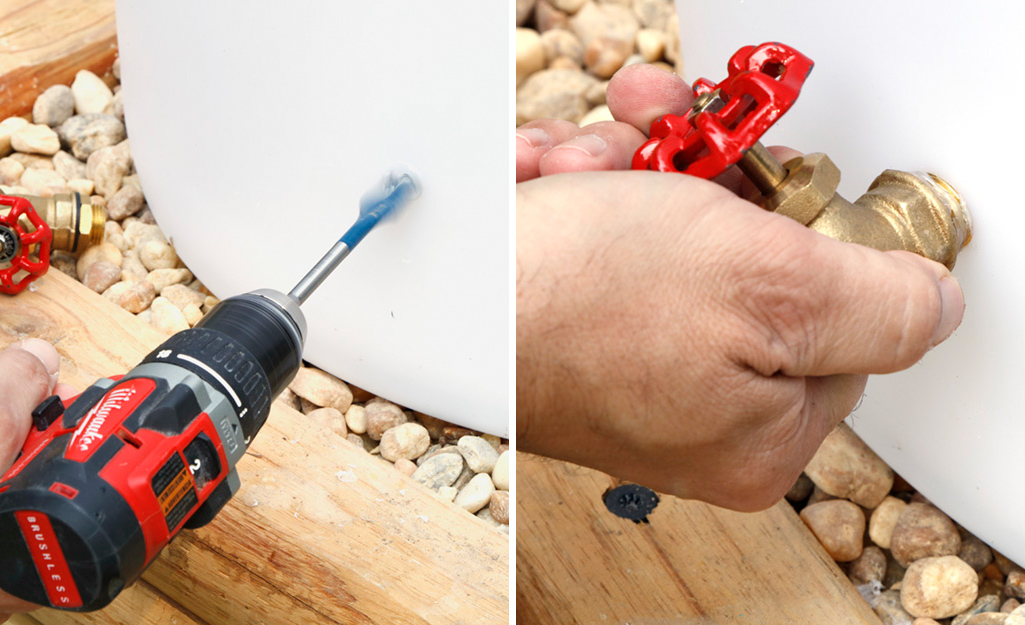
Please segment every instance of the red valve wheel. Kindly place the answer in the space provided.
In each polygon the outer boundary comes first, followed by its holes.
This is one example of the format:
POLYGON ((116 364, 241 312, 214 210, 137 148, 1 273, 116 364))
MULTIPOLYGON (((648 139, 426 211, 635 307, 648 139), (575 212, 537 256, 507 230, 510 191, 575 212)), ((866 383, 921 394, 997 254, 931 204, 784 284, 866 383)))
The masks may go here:
POLYGON ((650 139, 639 148, 633 159, 632 168, 685 173, 709 179, 721 174, 731 165, 737 162, 793 104, 814 64, 811 59, 794 49, 781 43, 771 42, 756 46, 747 46, 737 51, 729 61, 727 78, 717 85, 703 78, 695 82, 693 88, 698 100, 687 116, 667 115, 655 120, 650 130, 650 139))
POLYGON ((52 235, 49 225, 38 215, 33 206, 27 199, 14 196, 0 195, 0 293, 18 294, 37 278, 45 274, 49 267, 50 251, 52 235))

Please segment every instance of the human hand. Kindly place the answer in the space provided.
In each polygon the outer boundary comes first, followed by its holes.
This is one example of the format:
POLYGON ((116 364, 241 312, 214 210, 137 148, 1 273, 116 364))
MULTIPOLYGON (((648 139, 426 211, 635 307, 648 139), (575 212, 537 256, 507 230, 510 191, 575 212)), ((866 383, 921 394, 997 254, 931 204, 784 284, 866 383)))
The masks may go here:
POLYGON ((691 107, 694 92, 679 76, 649 65, 639 64, 622 68, 609 82, 606 101, 616 121, 590 124, 582 128, 569 121, 548 119, 534 120, 516 128, 516 171, 518 183, 542 176, 569 172, 629 169, 633 155, 647 137, 652 121, 666 113, 682 114, 691 107))
POLYGON ((606 151, 592 156, 564 143, 575 137, 560 124, 538 123, 552 139, 539 158, 518 149, 517 166, 529 181, 517 185, 517 447, 602 470, 664 492, 740 510, 761 510, 781 499, 826 436, 851 410, 863 392, 867 374, 893 372, 910 366, 955 330, 965 309, 960 286, 943 266, 907 252, 882 252, 830 239, 737 197, 739 175, 729 173, 719 180, 732 189, 693 177, 652 172, 593 172, 531 178, 532 162, 539 173, 627 167, 617 153, 631 153, 642 141, 627 135, 658 115, 659 95, 631 83, 632 93, 615 93, 616 77, 608 90, 611 110, 622 95, 651 103, 646 121, 589 126, 576 132, 605 132, 606 151))
MULTIPOLYGON (((28 435, 32 423, 31 412, 44 398, 56 393, 65 399, 76 394, 70 386, 57 383, 59 360, 58 354, 52 345, 40 339, 27 339, 10 346, 0 353, 0 475, 12 465, 28 435)), ((0 623, 6 622, 12 613, 28 612, 40 607, 0 591, 0 623)))

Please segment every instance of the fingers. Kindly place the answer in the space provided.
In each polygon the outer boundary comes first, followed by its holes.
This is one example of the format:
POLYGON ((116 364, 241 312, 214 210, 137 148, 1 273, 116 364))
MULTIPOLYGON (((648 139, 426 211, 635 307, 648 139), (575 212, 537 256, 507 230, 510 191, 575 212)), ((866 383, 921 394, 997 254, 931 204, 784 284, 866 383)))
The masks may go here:
MULTIPOLYGON (((24 442, 31 426, 31 412, 39 403, 53 392, 75 394, 69 385, 57 383, 59 355, 52 345, 40 339, 30 338, 12 345, 0 354, 0 474, 12 464, 24 442)), ((12 614, 36 610, 39 606, 0 591, 0 623, 6 622, 12 614)))
POLYGON ((578 133, 580 129, 576 124, 564 120, 544 119, 526 123, 516 129, 516 181, 520 182, 540 177, 539 163, 542 156, 552 148, 578 133))
POLYGON ((13 345, 0 354, 0 470, 6 470, 14 460, 26 437, 31 424, 31 411, 50 394, 56 380, 59 358, 52 345, 38 339, 28 339, 13 345))
POLYGON ((609 82, 606 98, 610 111, 617 120, 631 125, 647 135, 653 121, 664 114, 683 115, 690 107, 693 100, 693 93, 689 85, 677 75, 650 65, 636 64, 625 67, 617 72, 609 82))
POLYGON ((24 613, 39 609, 41 606, 28 602, 8 594, 0 590, 0 624, 5 623, 14 613, 24 613))
POLYGON ((539 171, 542 176, 562 173, 588 171, 601 171, 629 169, 633 155, 646 138, 641 132, 629 125, 617 122, 598 122, 579 129, 574 136, 554 147, 541 157, 539 164, 539 171))
POLYGON ((609 85, 607 97, 609 107, 618 121, 591 124, 581 128, 568 121, 548 119, 532 121, 516 129, 516 181, 521 182, 556 173, 629 169, 634 152, 645 140, 652 121, 659 116, 667 113, 682 114, 688 110, 694 97, 689 86, 675 74, 647 65, 637 65, 624 68, 615 75, 609 85))
POLYGON ((57 352, 53 345, 46 341, 36 338, 29 338, 11 345, 12 348, 17 348, 26 351, 35 356, 42 362, 48 373, 49 385, 51 389, 57 382, 58 372, 60 360, 57 352))
POLYGON ((742 306, 763 333, 764 361, 756 353, 748 363, 764 375, 819 376, 841 373, 889 373, 910 367, 953 332, 960 323, 966 306, 958 281, 942 265, 907 252, 881 252, 853 244, 837 242, 787 222, 777 221, 773 251, 762 254, 746 278, 742 306))
POLYGON ((629 168, 634 153, 646 138, 641 132, 629 125, 616 122, 599 122, 582 127, 560 120, 537 120, 517 128, 517 183, 546 175, 583 171, 603 171, 629 168))
POLYGON ((790 147, 782 146, 770 146, 767 148, 781 164, 783 164, 792 159, 802 155, 803 153, 790 147))
POLYGON ((52 394, 56 394, 64 401, 66 401, 80 394, 80 393, 76 388, 64 383, 57 383, 52 391, 52 394))

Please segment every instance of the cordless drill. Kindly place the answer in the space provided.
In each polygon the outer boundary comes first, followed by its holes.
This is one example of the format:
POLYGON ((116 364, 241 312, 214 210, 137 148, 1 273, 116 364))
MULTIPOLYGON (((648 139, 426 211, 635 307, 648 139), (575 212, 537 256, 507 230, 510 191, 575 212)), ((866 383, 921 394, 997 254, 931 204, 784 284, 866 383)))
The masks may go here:
POLYGON ((265 422, 273 399, 288 385, 300 367, 307 325, 299 306, 382 218, 420 193, 414 177, 408 173, 392 173, 380 187, 364 196, 358 220, 288 295, 267 288, 223 300, 194 327, 171 336, 124 376, 100 380, 66 404, 54 395, 33 410, 34 426, 13 466, 0 479, 0 588, 12 595, 42 605, 84 612, 104 607, 138 576, 182 528, 198 528, 210 522, 241 486, 235 466, 265 422))

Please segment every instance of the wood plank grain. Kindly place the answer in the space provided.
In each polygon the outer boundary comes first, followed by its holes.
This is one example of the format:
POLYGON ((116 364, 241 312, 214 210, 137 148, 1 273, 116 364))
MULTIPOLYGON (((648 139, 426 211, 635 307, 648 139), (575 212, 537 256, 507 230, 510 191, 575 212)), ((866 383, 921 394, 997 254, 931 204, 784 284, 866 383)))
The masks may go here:
MULTIPOLYGON (((333 433, 321 431, 299 413, 278 402, 260 434, 238 468, 244 487, 208 528, 183 533, 144 574, 143 580, 200 619, 213 623, 504 623, 508 621, 509 540, 477 517, 434 498, 428 490, 333 433)), ((166 337, 138 319, 59 272, 52 271, 37 282, 37 291, 0 299, 0 347, 32 335, 54 342, 62 358, 61 379, 83 388, 98 377, 126 371, 166 337)))
POLYGON ((704 625, 747 622, 760 624, 827 623, 834 625, 881 625, 879 620, 789 506, 782 503, 762 513, 746 515, 664 495, 646 525, 616 517, 603 506, 602 495, 616 481, 596 471, 523 453, 516 453, 517 546, 516 567, 517 622, 521 624, 642 624, 683 623, 704 625))
POLYGON ((4 0, 0 5, 0 119, 29 113, 38 94, 54 84, 70 84, 78 70, 87 69, 102 77, 109 72, 117 53, 114 8, 114 0, 4 0))

